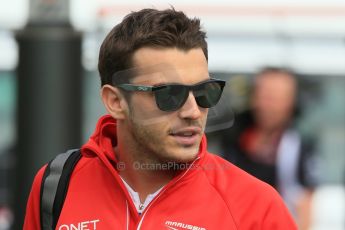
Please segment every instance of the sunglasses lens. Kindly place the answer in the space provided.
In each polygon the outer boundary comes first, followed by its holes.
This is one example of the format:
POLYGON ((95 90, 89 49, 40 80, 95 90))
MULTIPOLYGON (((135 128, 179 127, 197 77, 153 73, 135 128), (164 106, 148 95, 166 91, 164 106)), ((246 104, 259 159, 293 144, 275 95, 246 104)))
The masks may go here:
MULTIPOLYGON (((171 84, 173 85, 165 85, 161 86, 154 91, 156 102, 159 108, 163 111, 174 111, 182 107, 188 97, 189 92, 190 88, 189 86, 180 85, 176 84, 177 85, 171 84)), ((221 81, 209 81, 193 86, 193 93, 197 103, 200 107, 209 108, 217 104, 221 96, 225 82, 221 81)))
POLYGON ((218 102, 221 96, 223 90, 224 84, 223 82, 211 81, 213 82, 207 82, 199 85, 199 87, 194 91, 194 95, 199 106, 205 108, 209 108, 215 106, 218 102))
POLYGON ((159 89, 155 91, 155 94, 156 102, 159 108, 163 111, 173 111, 179 109, 184 103, 188 95, 188 88, 181 85, 167 85, 163 86, 159 89))

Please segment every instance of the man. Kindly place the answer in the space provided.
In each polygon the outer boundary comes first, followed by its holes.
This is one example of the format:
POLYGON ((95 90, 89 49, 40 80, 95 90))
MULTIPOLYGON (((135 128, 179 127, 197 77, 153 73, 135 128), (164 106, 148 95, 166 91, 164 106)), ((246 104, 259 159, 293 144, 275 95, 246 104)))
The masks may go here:
POLYGON ((234 127, 226 131, 223 136, 223 147, 226 159, 258 178, 266 182, 276 188, 280 193, 299 224, 299 229, 309 229, 310 207, 312 191, 315 184, 315 180, 313 170, 314 165, 312 161, 313 153, 310 141, 306 142, 297 131, 293 125, 296 112, 297 81, 292 72, 282 68, 266 67, 261 70, 254 79, 254 86, 251 98, 251 110, 244 112, 237 117, 234 127))
MULTIPOLYGON (((81 149, 82 157, 76 166, 71 177, 68 191, 56 229, 89 229, 265 229, 295 229, 295 225, 281 199, 272 187, 255 179, 229 163, 207 152, 204 131, 208 109, 217 103, 221 95, 225 82, 210 78, 208 72, 206 35, 200 28, 199 19, 189 19, 181 12, 170 9, 162 11, 149 8, 129 14, 108 35, 100 48, 99 65, 102 85, 101 96, 109 115, 100 118, 95 131, 89 140, 81 149)), ((37 173, 28 202, 24 230, 40 229, 39 199, 43 168, 37 173)))

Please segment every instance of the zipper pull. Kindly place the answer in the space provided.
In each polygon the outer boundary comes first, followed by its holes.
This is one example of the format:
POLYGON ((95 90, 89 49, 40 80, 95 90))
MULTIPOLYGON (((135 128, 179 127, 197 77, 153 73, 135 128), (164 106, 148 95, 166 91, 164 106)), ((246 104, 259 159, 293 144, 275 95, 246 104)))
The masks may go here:
POLYGON ((144 208, 144 204, 140 203, 139 208, 139 209, 141 212, 144 208))

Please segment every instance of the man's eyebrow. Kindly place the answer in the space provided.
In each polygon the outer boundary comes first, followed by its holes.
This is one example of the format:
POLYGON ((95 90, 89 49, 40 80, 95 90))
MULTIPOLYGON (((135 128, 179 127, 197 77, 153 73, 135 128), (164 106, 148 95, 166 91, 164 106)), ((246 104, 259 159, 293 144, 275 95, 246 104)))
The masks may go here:
POLYGON ((184 84, 180 82, 161 82, 152 84, 152 86, 159 86, 172 84, 175 85, 193 85, 198 84, 209 80, 212 78, 207 78, 205 79, 193 84, 184 84))
POLYGON ((151 85, 154 86, 159 86, 173 84, 177 85, 175 84, 180 84, 182 83, 174 82, 158 82, 160 83, 155 83, 151 85))

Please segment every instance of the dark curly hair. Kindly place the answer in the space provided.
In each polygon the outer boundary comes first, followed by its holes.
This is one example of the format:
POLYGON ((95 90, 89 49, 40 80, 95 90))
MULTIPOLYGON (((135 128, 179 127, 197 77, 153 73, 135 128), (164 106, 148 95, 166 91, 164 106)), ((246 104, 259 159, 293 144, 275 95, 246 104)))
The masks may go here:
POLYGON ((182 12, 173 8, 164 10, 150 9, 144 9, 137 12, 133 12, 127 15, 120 24, 116 25, 108 34, 102 44, 100 50, 98 68, 101 79, 101 86, 112 83, 112 77, 114 73, 123 70, 128 69, 132 67, 132 58, 135 51, 142 47, 177 48, 183 50, 189 50, 195 48, 201 48, 207 61, 208 59, 208 54, 206 38, 206 33, 201 30, 200 20, 196 18, 190 19, 182 12))

